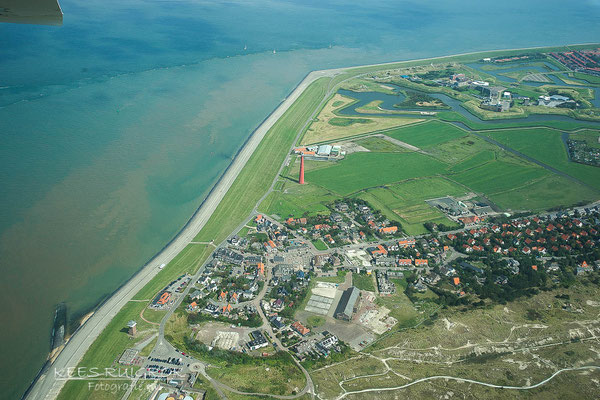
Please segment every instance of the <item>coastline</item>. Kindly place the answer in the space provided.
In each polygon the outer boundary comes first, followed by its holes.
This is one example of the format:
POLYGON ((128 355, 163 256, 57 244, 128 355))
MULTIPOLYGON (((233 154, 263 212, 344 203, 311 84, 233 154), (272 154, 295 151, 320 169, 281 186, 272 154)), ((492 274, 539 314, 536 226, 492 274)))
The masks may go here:
POLYGON ((287 97, 265 118, 244 142, 228 166, 203 201, 180 231, 154 256, 130 278, 98 305, 88 318, 83 320, 81 324, 71 336, 69 340, 53 362, 46 362, 22 398, 29 399, 55 398, 63 387, 65 380, 58 380, 50 374, 52 368, 57 369, 75 368, 81 360, 90 346, 121 308, 162 270, 157 267, 162 264, 167 264, 183 250, 204 227, 208 222, 213 213, 269 130, 313 82, 322 77, 333 77, 345 72, 360 74, 368 73, 370 68, 374 68, 415 63, 432 60, 441 60, 464 56, 483 55, 494 52, 510 52, 532 50, 547 51, 551 49, 573 46, 589 46, 595 43, 547 47, 534 47, 513 49, 481 51, 410 60, 390 62, 315 71, 310 72, 295 86, 287 97))
POLYGON ((337 70, 311 71, 278 106, 274 111, 265 118, 244 143, 230 164, 191 218, 174 238, 170 241, 135 274, 107 298, 98 305, 92 316, 75 331, 68 342, 52 364, 47 363, 43 366, 38 375, 22 398, 27 399, 44 399, 49 395, 52 399, 57 396, 66 381, 57 379, 51 374, 52 370, 61 370, 71 367, 76 367, 89 347, 118 312, 140 290, 162 270, 157 267, 162 264, 167 264, 187 246, 206 224, 214 211, 268 131, 296 100, 312 82, 322 77, 335 75, 337 70))

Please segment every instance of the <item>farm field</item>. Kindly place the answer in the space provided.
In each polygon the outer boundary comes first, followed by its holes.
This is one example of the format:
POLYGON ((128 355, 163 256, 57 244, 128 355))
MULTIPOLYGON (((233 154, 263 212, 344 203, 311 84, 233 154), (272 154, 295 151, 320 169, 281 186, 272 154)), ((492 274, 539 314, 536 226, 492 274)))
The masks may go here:
POLYGON ((450 164, 455 164, 463 162, 470 158, 471 158, 482 152, 488 151, 486 152, 498 153, 502 151, 498 146, 487 142, 483 139, 469 133, 468 135, 441 143, 434 147, 427 148, 426 150, 429 155, 443 162, 450 164))
POLYGON ((523 210, 544 210, 561 206, 566 207, 576 204, 582 204, 589 203, 597 199, 598 195, 596 191, 557 175, 551 174, 542 178, 523 187, 517 187, 505 191, 492 194, 488 196, 493 202, 504 209, 523 210))
POLYGON ((353 142, 373 152, 404 152, 409 151, 402 147, 396 145, 387 140, 377 137, 367 137, 367 138, 356 140, 353 142))
POLYGON ((484 193, 490 195, 499 192, 509 190, 515 187, 524 186, 528 183, 550 174, 550 173, 542 168, 534 165, 517 164, 505 161, 495 160, 451 176, 452 180, 467 186, 477 192, 484 193))
POLYGON ((395 118, 375 117, 371 118, 353 117, 339 117, 335 114, 336 110, 346 106, 356 100, 337 94, 335 94, 327 103, 309 127, 301 140, 301 144, 305 145, 325 141, 353 136, 375 131, 384 130, 399 126, 420 122, 420 119, 408 118, 404 119, 400 118, 395 118))
POLYGON ((452 166, 452 171, 459 172, 465 171, 487 163, 492 162, 496 160, 496 155, 494 151, 488 150, 483 151, 479 152, 472 156, 452 166))
POLYGON ((463 123, 473 130, 487 130, 500 129, 517 128, 546 127, 569 131, 573 131, 579 129, 594 128, 591 124, 583 120, 563 121, 548 120, 546 121, 523 121, 515 120, 501 121, 499 120, 493 123, 485 123, 471 120, 454 111, 442 111, 437 114, 438 118, 443 121, 454 121, 463 123))
POLYGON ((272 191, 259 207, 259 210, 269 215, 276 215, 284 219, 290 216, 301 217, 299 216, 322 214, 329 214, 329 210, 325 205, 335 200, 338 196, 331 193, 325 189, 315 185, 301 185, 292 181, 286 181, 280 191, 272 191))
POLYGON ((450 124, 447 124, 434 120, 406 127, 396 129, 386 132, 386 135, 398 140, 402 141, 423 149, 437 145, 444 142, 466 136, 466 132, 450 124))
POLYGON ((371 189, 357 195, 382 211, 389 219, 399 220, 403 228, 408 234, 415 235, 427 232, 423 225, 426 222, 442 223, 448 226, 459 226, 446 217, 442 212, 427 204, 424 200, 451 195, 465 195, 466 189, 444 178, 435 177, 410 180, 382 188, 371 189))
MULTIPOLYGON (((307 184, 301 187, 294 182, 298 173, 298 162, 293 163, 281 191, 270 194, 261 210, 281 217, 322 214, 330 213, 325 206, 338 198, 350 195, 362 198, 381 211, 390 219, 399 221, 406 232, 413 235, 425 233, 424 222, 442 223, 449 226, 456 225, 438 210, 429 206, 424 200, 449 195, 459 196, 471 191, 484 196, 502 209, 515 210, 541 210, 597 200, 598 191, 569 180, 515 155, 481 138, 446 123, 432 121, 394 130, 391 136, 424 149, 428 155, 403 149, 401 153, 387 151, 399 147, 380 138, 368 137, 354 140, 358 144, 376 151, 351 153, 344 160, 334 163, 307 161, 307 184)), ((516 150, 533 157, 544 155, 543 161, 590 184, 599 171, 591 167, 569 163, 558 131, 548 128, 528 128, 485 131, 483 133, 516 150)), ((596 130, 584 130, 580 135, 594 139, 596 130)))
POLYGON ((354 153, 349 155, 343 160, 333 166, 315 171, 309 171, 305 174, 307 180, 341 195, 347 195, 360 190, 392 183, 411 178, 436 175, 444 172, 448 166, 440 162, 418 153, 412 152, 410 153, 354 153))
POLYGON ((502 130, 486 132, 487 135, 495 140, 512 148, 528 156, 545 163, 575 178, 596 189, 600 190, 600 168, 569 162, 567 152, 561 138, 561 132, 557 130, 544 128, 536 128, 534 129, 518 129, 502 130))

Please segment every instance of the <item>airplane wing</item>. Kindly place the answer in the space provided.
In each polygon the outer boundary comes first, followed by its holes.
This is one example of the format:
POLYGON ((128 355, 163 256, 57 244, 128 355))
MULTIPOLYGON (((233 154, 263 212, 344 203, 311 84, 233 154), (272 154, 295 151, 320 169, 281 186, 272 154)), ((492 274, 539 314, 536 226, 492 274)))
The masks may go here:
POLYGON ((63 17, 63 13, 57 0, 0 0, 0 22, 11 23, 51 25, 62 25, 63 17))

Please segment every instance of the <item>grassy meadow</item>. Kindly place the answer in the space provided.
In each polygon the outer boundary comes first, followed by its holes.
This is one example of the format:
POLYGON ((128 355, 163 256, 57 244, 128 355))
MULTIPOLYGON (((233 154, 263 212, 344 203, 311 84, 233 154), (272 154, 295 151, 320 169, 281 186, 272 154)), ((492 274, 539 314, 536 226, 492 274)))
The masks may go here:
POLYGON ((421 154, 413 152, 403 153, 363 153, 351 153, 343 160, 330 167, 306 172, 306 180, 341 195, 347 195, 365 189, 397 182, 411 178, 436 175, 446 170, 447 165, 421 154))

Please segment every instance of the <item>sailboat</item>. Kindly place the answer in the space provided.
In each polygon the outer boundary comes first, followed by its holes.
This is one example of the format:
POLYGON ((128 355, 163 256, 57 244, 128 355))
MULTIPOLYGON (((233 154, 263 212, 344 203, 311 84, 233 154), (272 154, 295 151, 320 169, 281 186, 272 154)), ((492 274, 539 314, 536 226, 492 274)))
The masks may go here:
POLYGON ((274 54, 276 54, 276 50, 274 48, 273 53, 274 54))
POLYGON ((247 49, 247 45, 244 46, 244 51, 248 50, 247 49))

